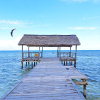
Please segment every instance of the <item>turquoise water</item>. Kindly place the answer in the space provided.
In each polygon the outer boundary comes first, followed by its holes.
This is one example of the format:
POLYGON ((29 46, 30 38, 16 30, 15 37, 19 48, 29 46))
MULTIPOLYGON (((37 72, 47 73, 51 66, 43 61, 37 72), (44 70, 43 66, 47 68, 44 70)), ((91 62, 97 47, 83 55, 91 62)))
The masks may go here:
MULTIPOLYGON (((21 69, 21 51, 0 51, 0 97, 1 97, 8 91, 24 77, 31 69, 31 65, 30 65, 26 67, 24 62, 24 67, 25 68, 21 69)), ((88 80, 86 81, 88 81, 87 90, 87 100, 100 100, 100 51, 98 50, 78 50, 77 55, 77 66, 76 64, 77 69, 81 71, 84 74, 88 76, 88 80)), ((46 57, 56 57, 56 53, 58 53, 54 50, 50 50, 52 51, 44 51, 44 52, 43 56, 46 57)), ((83 87, 82 86, 78 86, 79 90, 82 91, 83 91, 83 87)))

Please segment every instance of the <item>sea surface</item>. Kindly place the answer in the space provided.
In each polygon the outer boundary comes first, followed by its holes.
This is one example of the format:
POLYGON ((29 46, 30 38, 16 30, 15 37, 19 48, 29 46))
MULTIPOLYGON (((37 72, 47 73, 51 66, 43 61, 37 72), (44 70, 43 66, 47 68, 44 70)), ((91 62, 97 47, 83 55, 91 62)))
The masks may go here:
MULTIPOLYGON (((24 64, 24 68, 22 70, 21 65, 22 52, 20 51, 0 51, 0 97, 1 97, 6 93, 20 81, 31 69, 31 65, 25 66, 25 62, 24 64)), ((86 88, 87 98, 85 99, 90 100, 100 100, 100 50, 78 50, 77 53, 77 62, 76 66, 79 71, 80 71, 88 77, 87 82, 88 80, 87 90, 86 88)), ((44 50, 43 55, 45 57, 57 57, 57 51, 55 50, 44 50)), ((78 86, 79 90, 82 92, 83 92, 83 88, 82 86, 78 86)), ((76 52, 74 51, 72 50, 72 52, 76 52)), ((62 52, 64 52, 63 49, 62 52)), ((68 52, 70 51, 65 51, 68 52)), ((24 52, 26 52, 25 50, 24 52)))

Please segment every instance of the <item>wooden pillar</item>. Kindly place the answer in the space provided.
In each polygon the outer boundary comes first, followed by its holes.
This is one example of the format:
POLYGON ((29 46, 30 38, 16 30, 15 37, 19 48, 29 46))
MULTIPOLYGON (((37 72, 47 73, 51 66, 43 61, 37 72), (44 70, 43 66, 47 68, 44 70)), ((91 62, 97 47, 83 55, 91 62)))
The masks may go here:
POLYGON ((21 68, 23 68, 23 62, 21 60, 21 68))
POLYGON ((77 52, 77 45, 75 46, 76 48, 75 53, 75 57, 74 66, 76 69, 76 64, 77 52))
POLYGON ((61 48, 60 46, 59 55, 61 58, 61 48))
POLYGON ((76 59, 74 62, 74 66, 76 69, 76 59))
POLYGON ((64 67, 65 65, 65 59, 64 61, 64 67))
MULTIPOLYGON (((86 85, 88 85, 88 83, 87 83, 83 85, 83 94, 86 99, 86 85)), ((86 82, 86 79, 82 79, 83 82, 86 82)))
POLYGON ((32 69, 33 67, 33 61, 32 63, 32 69))
POLYGON ((57 58, 58 56, 58 46, 57 48, 57 58))
MULTIPOLYGON (((71 46, 70 49, 70 55, 69 55, 71 58, 71 46)), ((71 65, 72 65, 72 61, 69 61, 71 65)))
POLYGON ((21 61, 22 65, 22 69, 23 67, 23 44, 22 47, 22 63, 21 61))
POLYGON ((34 61, 34 67, 35 65, 35 59, 34 61))
POLYGON ((77 57, 77 44, 76 46, 76 53, 75 51, 77 57))
POLYGON ((29 56, 29 45, 28 47, 28 58, 29 56))
MULTIPOLYGON (((29 57, 29 45, 28 47, 28 59, 29 57)), ((29 65, 29 62, 28 63, 29 65)))
POLYGON ((71 46, 70 48, 70 58, 71 56, 71 46))
POLYGON ((39 60, 40 58, 40 45, 39 47, 39 60))
POLYGON ((23 59, 23 44, 22 46, 22 61, 23 59))
POLYGON ((66 67, 67 65, 67 59, 66 61, 66 67))
POLYGON ((26 67, 27 65, 27 59, 26 61, 26 67))
POLYGON ((71 64, 72 66, 72 62, 71 60, 71 64))
POLYGON ((84 90, 83 94, 86 99, 86 85, 83 85, 83 92, 84 90))
POLYGON ((43 56, 43 46, 42 48, 42 58, 43 56))

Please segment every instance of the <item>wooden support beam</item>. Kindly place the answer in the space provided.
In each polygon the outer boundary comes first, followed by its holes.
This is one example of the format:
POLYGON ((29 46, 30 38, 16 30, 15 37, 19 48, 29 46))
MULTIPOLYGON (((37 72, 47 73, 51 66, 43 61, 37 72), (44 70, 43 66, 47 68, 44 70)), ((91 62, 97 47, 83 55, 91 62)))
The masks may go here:
POLYGON ((41 55, 43 58, 43 46, 42 49, 42 55, 41 55))
POLYGON ((23 59, 23 44, 22 46, 22 61, 23 59))
POLYGON ((40 45, 39 47, 39 60, 40 58, 40 45))
POLYGON ((72 62, 71 60, 71 64, 72 66, 72 62))
POLYGON ((20 61, 23 62, 40 62, 40 60, 36 61, 38 60, 34 61, 36 60, 32 61, 27 60, 29 61, 20 61))
POLYGON ((64 67, 65 65, 65 60, 64 62, 64 67))
POLYGON ((23 62, 21 62, 21 68, 23 68, 23 62))
POLYGON ((27 59, 26 61, 26 67, 27 65, 27 59))
MULTIPOLYGON (((23 59, 23 44, 22 46, 22 61, 23 59)), ((20 63, 22 64, 21 68, 23 68, 23 62, 20 63)))
POLYGON ((85 79, 80 79, 84 82, 87 80, 85 79))
POLYGON ((74 62, 74 66, 76 69, 76 59, 74 62))
POLYGON ((71 56, 71 46, 70 48, 70 58, 71 56))
POLYGON ((34 61, 34 67, 35 65, 35 59, 34 61))
POLYGON ((58 56, 58 46, 57 48, 57 58, 58 56))
POLYGON ((74 67, 76 68, 76 64, 77 52, 77 45, 74 47, 76 48, 75 55, 74 67))
POLYGON ((32 69, 33 67, 33 61, 32 63, 32 69))
POLYGON ((29 65, 29 61, 28 59, 28 63, 29 65))
POLYGON ((66 62, 66 67, 67 65, 67 60, 66 62))
POLYGON ((77 85, 88 85, 88 82, 86 81, 84 82, 73 82, 77 85))
POLYGON ((86 85, 84 85, 83 88, 83 94, 86 99, 86 85))
POLYGON ((83 81, 79 82, 73 82, 77 85, 83 85, 83 94, 86 99, 86 85, 88 85, 88 81, 87 83, 86 79, 80 79, 83 81))
POLYGON ((29 56, 29 45, 28 47, 28 58, 29 56))

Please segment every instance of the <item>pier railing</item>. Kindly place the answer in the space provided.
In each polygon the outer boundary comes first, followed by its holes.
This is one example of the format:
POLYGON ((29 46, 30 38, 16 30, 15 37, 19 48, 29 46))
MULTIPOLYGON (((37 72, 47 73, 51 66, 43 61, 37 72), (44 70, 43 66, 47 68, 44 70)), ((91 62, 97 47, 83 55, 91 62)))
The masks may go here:
POLYGON ((60 59, 62 57, 67 57, 65 58, 71 57, 72 58, 76 58, 76 53, 68 52, 60 52, 59 55, 60 59))
POLYGON ((25 58, 34 58, 34 57, 37 57, 38 59, 42 57, 42 52, 41 51, 39 56, 39 52, 23 52, 23 59, 25 59, 25 58), (35 56, 36 53, 38 56, 35 56), (40 56, 40 57, 39 57, 40 56))

